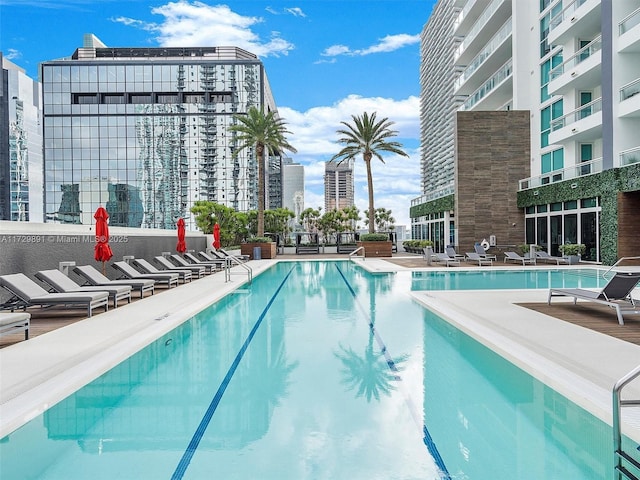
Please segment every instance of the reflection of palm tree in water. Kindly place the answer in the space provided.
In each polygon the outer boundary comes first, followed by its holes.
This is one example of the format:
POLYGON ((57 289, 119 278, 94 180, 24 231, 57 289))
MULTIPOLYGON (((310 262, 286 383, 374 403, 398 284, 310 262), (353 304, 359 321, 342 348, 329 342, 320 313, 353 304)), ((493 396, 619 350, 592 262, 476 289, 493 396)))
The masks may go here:
POLYGON ((349 390, 357 389, 356 398, 364 396, 369 403, 373 397, 380 401, 380 394, 389 395, 395 388, 392 382, 400 379, 399 372, 403 369, 401 365, 407 360, 408 355, 403 355, 392 359, 378 337, 379 352, 374 351, 374 343, 376 314, 375 301, 377 291, 387 291, 390 286, 390 276, 370 276, 368 284, 369 294, 369 316, 370 320, 368 342, 363 355, 359 356, 354 350, 340 345, 341 352, 334 353, 341 361, 344 367, 342 384, 346 384, 349 390))
POLYGON ((288 393, 288 389, 291 383, 290 378, 291 373, 297 368, 299 362, 287 363, 287 359, 285 349, 281 348, 277 353, 273 355, 266 366, 266 370, 262 372, 257 382, 257 387, 261 393, 261 397, 267 400, 271 406, 276 406, 280 404, 281 399, 286 397, 288 393))

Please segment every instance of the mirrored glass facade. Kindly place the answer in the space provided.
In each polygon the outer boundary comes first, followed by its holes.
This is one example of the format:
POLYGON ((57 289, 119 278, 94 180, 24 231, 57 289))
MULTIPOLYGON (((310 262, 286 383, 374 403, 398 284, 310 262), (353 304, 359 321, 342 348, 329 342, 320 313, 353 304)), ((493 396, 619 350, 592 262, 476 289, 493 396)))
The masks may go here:
POLYGON ((47 221, 66 223, 92 224, 95 209, 101 204, 109 211, 111 225, 148 228, 174 228, 177 218, 186 217, 188 228, 195 229, 195 222, 188 211, 196 200, 211 200, 244 212, 257 208, 257 169, 253 152, 245 149, 234 156, 236 141, 228 131, 234 114, 246 112, 251 106, 264 107, 265 111, 275 110, 262 63, 254 55, 237 48, 219 48, 134 49, 124 48, 79 48, 71 59, 46 62, 41 65, 44 110, 45 208, 47 221))

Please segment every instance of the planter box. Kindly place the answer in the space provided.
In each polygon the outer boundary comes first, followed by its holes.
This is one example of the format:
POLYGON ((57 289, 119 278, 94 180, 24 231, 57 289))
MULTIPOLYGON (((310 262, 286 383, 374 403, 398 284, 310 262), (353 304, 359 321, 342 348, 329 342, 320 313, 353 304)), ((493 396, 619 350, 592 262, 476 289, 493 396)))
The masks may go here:
POLYGON ((261 259, 271 259, 275 258, 277 253, 276 248, 276 242, 271 242, 267 243, 247 243, 241 244, 241 255, 248 255, 252 261, 253 259, 254 248, 259 247, 261 251, 261 259))
POLYGON ((357 247, 364 247, 364 257, 392 257, 392 245, 393 245, 391 241, 366 241, 362 242, 357 242, 357 247))

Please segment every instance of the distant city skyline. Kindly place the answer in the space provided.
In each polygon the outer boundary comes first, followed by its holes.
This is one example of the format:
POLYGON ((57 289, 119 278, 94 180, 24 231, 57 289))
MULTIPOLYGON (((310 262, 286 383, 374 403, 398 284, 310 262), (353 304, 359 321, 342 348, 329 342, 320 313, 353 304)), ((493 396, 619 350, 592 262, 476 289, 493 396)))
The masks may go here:
MULTIPOLYGON (((299 152, 291 158, 305 167, 305 206, 315 208, 324 206, 324 164, 337 150, 335 131, 353 115, 375 111, 395 122, 394 127, 410 158, 386 157, 384 163, 373 163, 376 206, 391 209, 397 224, 409 225, 410 200, 420 195, 419 142, 419 34, 436 0, 319 1, 303 0, 294 5, 283 2, 242 1, 223 4, 181 1, 58 0, 0 0, 2 37, 0 47, 4 55, 37 80, 39 62, 69 56, 81 44, 84 33, 93 33, 109 47, 208 46, 234 45, 256 54, 264 61, 278 109, 292 134, 289 140, 299 152)), ((360 158, 355 165, 355 201, 362 214, 367 204, 366 176, 363 163, 360 158)))

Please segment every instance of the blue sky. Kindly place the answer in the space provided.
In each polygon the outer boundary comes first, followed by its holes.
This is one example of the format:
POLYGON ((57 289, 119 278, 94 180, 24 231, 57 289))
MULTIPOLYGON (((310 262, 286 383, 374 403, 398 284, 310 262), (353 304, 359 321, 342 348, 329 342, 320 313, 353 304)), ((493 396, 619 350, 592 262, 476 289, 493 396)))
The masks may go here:
MULTIPOLYGON (((323 184, 324 162, 338 151, 336 130, 355 113, 374 112, 395 122, 393 127, 410 158, 385 156, 385 164, 375 160, 373 171, 376 207, 391 209, 397 224, 409 225, 409 201, 420 194, 419 157, 419 35, 431 12, 435 0, 257 0, 224 2, 181 0, 0 0, 0 48, 5 56, 37 79, 39 62, 69 56, 82 44, 83 33, 93 33, 110 47, 202 46, 238 46, 258 55, 264 63, 278 109, 292 134, 289 139, 299 152, 291 157, 305 166, 305 207, 323 207, 323 184)), ((364 164, 360 159, 356 164, 356 203, 362 212, 368 206, 364 164)))

